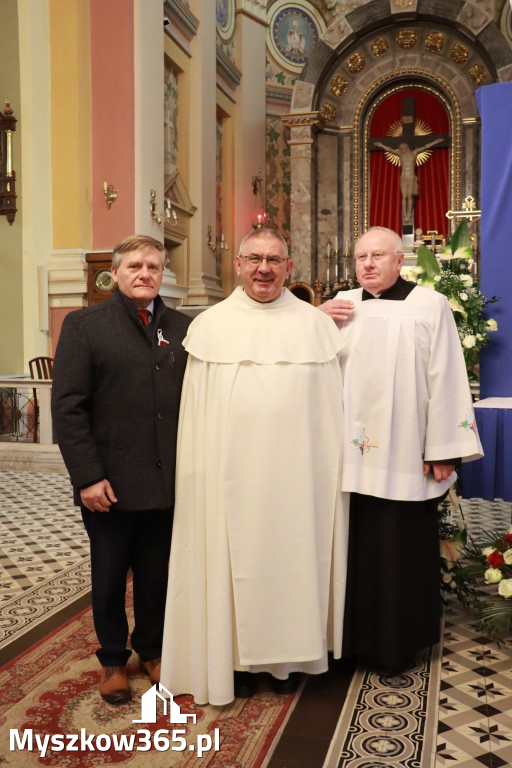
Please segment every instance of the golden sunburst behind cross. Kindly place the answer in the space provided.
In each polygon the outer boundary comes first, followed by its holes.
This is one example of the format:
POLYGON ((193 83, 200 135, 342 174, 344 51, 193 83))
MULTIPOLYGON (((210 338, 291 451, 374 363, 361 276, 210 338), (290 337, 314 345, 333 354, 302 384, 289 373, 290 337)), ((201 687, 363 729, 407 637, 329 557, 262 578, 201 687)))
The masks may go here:
MULTIPOLYGON (((420 136, 432 134, 432 131, 428 124, 422 119, 415 120, 414 135, 420 136)), ((401 120, 397 120, 391 124, 385 135, 394 138, 402 135, 402 124, 401 120)), ((425 150, 418 153, 416 157, 416 165, 420 165, 426 162, 432 155, 432 150, 425 150)), ((385 151, 385 155, 389 162, 396 166, 400 166, 400 159, 398 155, 390 151, 385 151)))

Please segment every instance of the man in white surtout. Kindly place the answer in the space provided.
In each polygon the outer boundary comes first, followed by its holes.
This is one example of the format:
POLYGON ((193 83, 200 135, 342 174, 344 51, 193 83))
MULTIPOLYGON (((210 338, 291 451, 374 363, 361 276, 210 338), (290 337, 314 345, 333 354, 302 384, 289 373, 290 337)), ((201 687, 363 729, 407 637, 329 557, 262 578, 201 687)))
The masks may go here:
POLYGON ((245 236, 233 263, 242 283, 229 298, 199 315, 190 326, 184 345, 189 355, 182 396, 178 442, 176 498, 162 662, 161 683, 175 695, 191 693, 198 704, 224 705, 237 696, 249 696, 256 689, 256 672, 270 672, 277 692, 289 692, 296 685, 298 672, 320 673, 327 670, 327 649, 340 657, 344 599, 347 528, 340 489, 343 422, 341 373, 337 356, 343 343, 333 321, 283 288, 292 268, 284 239, 273 230, 259 229, 245 236))
POLYGON ((460 341, 448 300, 439 293, 406 281, 399 276, 404 257, 401 239, 394 231, 381 227, 371 227, 355 245, 356 274, 361 287, 338 295, 321 306, 341 327, 345 415, 345 445, 342 489, 351 492, 348 570, 343 656, 360 656, 368 663, 400 672, 412 662, 419 651, 439 640, 439 543, 437 505, 456 478, 454 468, 460 459, 468 461, 482 456, 460 341))

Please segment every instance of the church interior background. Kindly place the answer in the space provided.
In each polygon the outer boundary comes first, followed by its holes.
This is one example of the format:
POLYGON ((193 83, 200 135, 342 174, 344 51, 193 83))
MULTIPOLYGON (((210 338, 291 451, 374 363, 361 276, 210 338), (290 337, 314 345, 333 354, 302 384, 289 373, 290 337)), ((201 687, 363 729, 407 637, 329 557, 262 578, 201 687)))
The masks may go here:
MULTIPOLYGON (((49 411, 50 380, 27 383, 30 359, 54 354, 63 318, 71 310, 104 300, 112 291, 109 269, 112 246, 129 233, 142 232, 164 240, 169 254, 162 289, 164 301, 192 315, 228 296, 236 285, 232 261, 241 238, 262 216, 287 238, 294 264, 291 281, 307 284, 320 298, 353 273, 353 242, 373 223, 391 227, 403 235, 407 264, 414 264, 420 243, 439 253, 463 215, 469 217, 476 277, 480 274, 482 124, 475 94, 482 86, 512 82, 512 9, 506 0, 107 0, 0 0, 0 396, 0 677, 10 701, 0 706, 0 755, 8 765, 31 765, 36 756, 12 756, 7 732, 39 708, 41 728, 56 728, 70 716, 63 699, 51 699, 51 691, 63 683, 42 651, 47 638, 57 656, 65 651, 71 666, 84 664, 84 681, 91 673, 80 653, 92 629, 71 623, 89 605, 88 551, 52 432, 49 411), (411 218, 403 218, 396 149, 403 140, 415 154, 418 193, 411 218)), ((324 680, 308 680, 299 693, 277 704, 268 689, 254 702, 202 713, 210 724, 224 717, 232 729, 218 762, 202 761, 206 765, 283 768, 406 766, 502 766, 512 764, 512 685, 510 644, 499 647, 478 634, 469 616, 452 602, 445 613, 443 642, 399 680, 340 665, 324 680)), ((463 499, 464 517, 473 534, 510 525, 511 497, 463 499)), ((511 268, 504 266, 499 314, 506 320, 511 268)), ((85 683, 81 700, 98 731, 99 704, 87 698, 85 683)), ((146 755, 147 766, 192 765, 193 755, 171 762, 146 755)), ((495 344, 504 344, 499 321, 495 344)), ((510 126, 510 108, 502 118, 510 126)))

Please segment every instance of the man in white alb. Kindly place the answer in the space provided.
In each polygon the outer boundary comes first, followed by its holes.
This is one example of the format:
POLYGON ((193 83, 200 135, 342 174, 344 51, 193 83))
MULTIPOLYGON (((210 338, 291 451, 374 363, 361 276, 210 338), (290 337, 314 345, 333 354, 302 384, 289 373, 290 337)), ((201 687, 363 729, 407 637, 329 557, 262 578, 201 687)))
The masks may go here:
POLYGON ((289 692, 297 683, 298 672, 326 672, 328 648, 340 655, 345 578, 347 525, 340 490, 342 435, 342 385, 338 354, 343 343, 332 321, 282 287, 292 268, 284 239, 273 230, 261 229, 247 234, 233 263, 242 283, 229 298, 199 315, 191 325, 184 344, 189 356, 182 398, 178 444, 176 499, 163 650, 161 682, 173 694, 191 693, 197 703, 227 704, 236 696, 249 696, 256 688, 256 672, 270 672, 276 692, 289 692))
POLYGON ((345 442, 342 490, 351 492, 349 546, 343 656, 360 656, 369 663, 396 671, 403 670, 421 650, 440 639, 438 504, 456 478, 454 470, 460 459, 468 461, 482 456, 461 346, 450 306, 443 295, 400 278, 403 261, 402 240, 393 230, 374 226, 355 244, 356 274, 361 287, 340 294, 320 307, 338 323, 343 344, 342 358, 345 418, 345 442))

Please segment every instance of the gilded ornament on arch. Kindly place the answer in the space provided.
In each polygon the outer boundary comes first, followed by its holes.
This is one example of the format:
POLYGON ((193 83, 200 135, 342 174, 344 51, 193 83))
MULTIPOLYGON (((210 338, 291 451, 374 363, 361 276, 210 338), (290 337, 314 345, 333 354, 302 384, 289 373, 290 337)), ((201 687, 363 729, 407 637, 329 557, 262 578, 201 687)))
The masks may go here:
POLYGON ((487 72, 485 68, 482 64, 477 63, 472 66, 469 71, 469 76, 472 81, 476 87, 480 86, 487 78, 487 72))
POLYGON ((415 31, 411 29, 404 29, 399 32, 396 39, 399 46, 404 49, 410 49, 416 46, 417 40, 417 36, 415 31))
POLYGON ((465 63, 469 55, 469 51, 467 47, 461 43, 455 43, 452 48, 450 52, 450 56, 453 61, 458 64, 461 65, 465 63))
POLYGON ((334 120, 336 116, 337 112, 336 106, 330 102, 324 102, 320 110, 320 115, 322 119, 326 122, 330 122, 334 120))
POLYGON ((346 89, 348 84, 346 79, 341 75, 337 74, 331 79, 330 86, 330 90, 332 94, 339 97, 346 89))
POLYGON ((389 52, 389 43, 385 38, 381 37, 376 39, 370 44, 370 49, 373 55, 377 57, 381 56, 389 52))
POLYGON ((347 66, 350 71, 354 74, 359 72, 365 67, 366 61, 364 57, 359 53, 355 53, 349 57, 347 61, 347 66))
POLYGON ((425 48, 432 52, 440 52, 444 46, 445 38, 444 34, 440 32, 433 31, 428 34, 425 40, 425 48))

